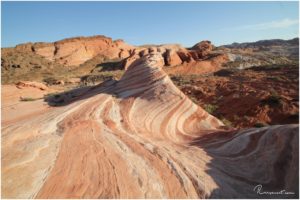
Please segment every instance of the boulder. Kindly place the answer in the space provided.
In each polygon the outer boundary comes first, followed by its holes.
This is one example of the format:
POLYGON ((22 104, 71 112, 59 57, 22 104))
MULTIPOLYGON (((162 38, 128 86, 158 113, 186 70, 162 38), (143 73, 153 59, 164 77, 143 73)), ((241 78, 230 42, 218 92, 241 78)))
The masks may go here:
POLYGON ((27 81, 19 81, 16 85, 17 88, 22 89, 28 87, 36 88, 42 90, 46 90, 49 88, 44 84, 39 82, 27 81))
POLYGON ((139 56, 142 57, 148 54, 148 49, 144 49, 139 52, 139 56))
POLYGON ((119 58, 128 58, 130 55, 129 51, 127 50, 121 49, 119 53, 119 58))
POLYGON ((206 56, 212 51, 213 47, 213 46, 210 41, 204 40, 206 41, 202 41, 194 45, 191 49, 197 51, 198 53, 198 55, 200 58, 206 56))
POLYGON ((182 61, 182 62, 186 62, 189 63, 194 61, 193 57, 192 56, 188 51, 183 51, 181 50, 177 52, 178 55, 182 61))
POLYGON ((66 83, 62 80, 57 80, 55 84, 58 85, 64 85, 66 83))
POLYGON ((150 47, 148 50, 149 54, 156 53, 157 51, 157 49, 153 47, 150 47))
POLYGON ((192 57, 194 60, 198 60, 203 57, 201 55, 200 56, 198 52, 194 50, 190 50, 189 53, 192 57))
POLYGON ((164 57, 165 65, 168 66, 174 66, 178 65, 182 63, 182 61, 176 52, 177 51, 175 51, 171 49, 167 49, 165 53, 164 52, 164 57))
POLYGON ((65 82, 73 84, 80 83, 81 81, 81 79, 79 78, 70 78, 65 82))
POLYGON ((137 52, 136 54, 136 51, 133 51, 131 55, 126 59, 123 61, 123 67, 126 71, 132 63, 136 60, 140 58, 140 56, 137 52))

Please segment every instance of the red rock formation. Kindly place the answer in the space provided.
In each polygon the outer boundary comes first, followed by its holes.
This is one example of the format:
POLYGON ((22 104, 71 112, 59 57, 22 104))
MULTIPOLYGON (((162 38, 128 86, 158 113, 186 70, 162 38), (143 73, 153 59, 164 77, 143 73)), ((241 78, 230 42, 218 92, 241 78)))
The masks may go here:
POLYGON ((77 66, 94 57, 97 55, 105 56, 111 58, 124 58, 128 57, 128 52, 135 47, 126 44, 123 40, 112 41, 112 39, 104 36, 95 36, 91 37, 79 37, 66 39, 52 43, 30 43, 16 46, 16 48, 20 50, 33 51, 37 54, 42 56, 49 60, 58 62, 66 66, 77 66))
POLYGON ((40 55, 51 61, 55 61, 66 66, 77 66, 98 55, 112 59, 117 58, 125 59, 124 62, 124 68, 127 68, 135 60, 146 55, 158 52, 165 58, 165 65, 172 67, 185 63, 194 63, 208 58, 211 52, 213 47, 210 41, 203 41, 196 44, 189 50, 179 45, 174 44, 139 47, 135 47, 127 44, 122 40, 118 40, 112 41, 111 38, 103 36, 94 36, 92 37, 78 37, 66 39, 52 43, 29 43, 17 46, 16 49, 23 51, 32 51, 39 55, 40 55), (137 54, 133 56, 133 50, 137 54))
POLYGON ((195 45, 189 50, 179 45, 170 44, 170 45, 151 46, 145 47, 139 47, 135 48, 135 50, 139 56, 135 56, 127 57, 128 61, 125 60, 124 64, 124 68, 127 69, 130 64, 136 59, 152 53, 158 53, 164 57, 165 62, 165 66, 174 67, 182 64, 183 67, 187 65, 194 66, 205 66, 205 69, 199 71, 207 72, 211 72, 215 71, 221 67, 223 63, 228 62, 227 56, 224 54, 216 56, 212 51, 213 47, 210 41, 202 41, 195 45), (215 59, 217 58, 223 57, 225 59, 215 59))
POLYGON ((197 52, 199 57, 204 57, 206 56, 212 51, 213 47, 213 46, 210 41, 202 41, 194 45, 191 49, 196 51, 197 52))
POLYGON ((184 62, 189 63, 194 61, 194 59, 191 54, 187 51, 178 51, 177 53, 181 60, 182 60, 183 64, 184 62))
POLYGON ((129 57, 122 62, 124 62, 123 66, 126 71, 132 63, 136 61, 136 60, 140 58, 140 55, 135 52, 137 51, 133 51, 129 57))
POLYGON ((177 52, 171 49, 167 49, 164 55, 165 61, 165 65, 168 66, 176 66, 180 64, 182 64, 182 60, 181 59, 178 55, 177 52))
POLYGON ((17 83, 16 86, 16 87, 21 89, 23 88, 30 87, 37 88, 41 90, 47 90, 48 88, 45 84, 37 82, 27 81, 21 81, 17 83))
MULTIPOLYGON (((195 104, 176 87, 162 69, 164 62, 160 54, 151 54, 137 60, 131 65, 119 81, 110 81, 92 88, 86 88, 80 97, 75 91, 72 103, 45 109, 43 100, 32 103, 34 111, 25 114, 21 112, 17 113, 16 119, 7 120, 4 112, 2 122, 2 198, 263 198, 253 189, 262 183, 262 191, 270 191, 274 192, 284 190, 293 193, 279 197, 286 198, 297 198, 299 193, 298 183, 299 143, 298 125, 274 126, 244 130, 224 130, 222 122, 195 104)), ((263 197, 278 198, 278 193, 263 197)))

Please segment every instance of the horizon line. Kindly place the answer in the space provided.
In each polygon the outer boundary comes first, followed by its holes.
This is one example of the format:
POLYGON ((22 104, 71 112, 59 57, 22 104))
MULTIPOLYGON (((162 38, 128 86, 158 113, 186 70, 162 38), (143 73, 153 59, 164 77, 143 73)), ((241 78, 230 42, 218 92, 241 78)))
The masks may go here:
MULTIPOLYGON (((159 45, 176 44, 180 45, 186 48, 190 48, 190 46, 187 46, 177 42, 159 43, 151 43, 151 42, 143 44, 134 44, 128 43, 125 39, 119 38, 114 39, 112 37, 101 34, 97 34, 93 35, 89 35, 73 36, 67 37, 53 41, 46 41, 48 40, 42 41, 31 41, 19 43, 13 46, 2 46, 2 39, 1 42, 1 48, 14 48, 19 45, 25 45, 23 44, 34 43, 32 44, 39 43, 53 43, 61 41, 68 39, 83 38, 89 38, 99 36, 110 38, 114 41, 118 40, 122 40, 126 43, 134 46, 153 45, 159 45)), ((245 41, 234 41, 230 43, 226 43, 218 45, 215 45, 213 41, 209 39, 202 39, 195 43, 193 44, 197 44, 199 42, 204 41, 206 40, 211 41, 212 44, 217 47, 234 44, 235 43, 241 44, 242 43, 253 43, 266 40, 285 40, 285 41, 294 39, 299 38, 299 34, 298 36, 292 37, 287 39, 283 38, 268 38, 255 40, 245 41)))

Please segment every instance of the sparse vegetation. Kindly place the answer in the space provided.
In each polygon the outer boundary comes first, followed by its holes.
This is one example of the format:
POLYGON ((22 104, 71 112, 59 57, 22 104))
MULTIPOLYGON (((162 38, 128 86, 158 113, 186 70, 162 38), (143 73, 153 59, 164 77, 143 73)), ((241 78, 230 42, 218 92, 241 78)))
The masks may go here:
POLYGON ((49 77, 42 80, 48 85, 52 85, 56 84, 57 81, 58 80, 52 77, 49 77))
POLYGON ((33 101, 38 100, 43 98, 39 98, 25 97, 20 97, 20 101, 28 102, 29 101, 33 101))
POLYGON ((222 69, 214 73, 215 74, 213 75, 226 77, 231 75, 235 72, 233 70, 235 69, 222 69))
POLYGON ((196 104, 198 104, 198 99, 194 96, 190 96, 190 99, 196 104))
POLYGON ((104 71, 96 74, 92 74, 86 75, 81 77, 81 83, 83 83, 85 85, 94 85, 101 82, 113 79, 120 79, 124 73, 126 71, 122 70, 117 70, 113 71, 104 71))
POLYGON ((177 85, 179 86, 191 84, 190 83, 193 77, 180 75, 172 75, 170 76, 172 81, 177 85))
POLYGON ((239 119, 241 118, 237 115, 233 115, 234 122, 235 121, 241 120, 239 119))
POLYGON ((279 77, 274 76, 266 78, 273 81, 285 81, 281 79, 283 78, 279 77))
POLYGON ((47 85, 52 85, 56 84, 58 80, 66 80, 70 78, 87 76, 91 75, 96 76, 101 76, 105 77, 112 76, 118 79, 123 75, 124 71, 122 68, 122 61, 119 59, 109 59, 105 57, 100 55, 93 58, 87 61, 79 66, 74 66, 66 67, 56 62, 52 62, 48 60, 43 57, 32 52, 23 51, 19 51, 12 49, 5 49, 2 51, 1 66, 2 70, 1 77, 2 84, 7 84, 16 83, 21 80, 26 81, 42 81, 47 83, 47 85))
POLYGON ((290 114, 290 118, 299 120, 299 112, 297 111, 298 112, 294 112, 290 114))
POLYGON ((205 104, 204 107, 204 108, 208 113, 212 114, 217 110, 218 106, 216 105, 209 104, 205 104))
POLYGON ((279 93, 272 91, 274 92, 271 92, 270 96, 263 100, 262 99, 262 103, 267 104, 271 106, 277 106, 281 104, 282 99, 280 95, 277 94, 279 93))
POLYGON ((258 122, 254 124, 254 127, 259 128, 263 127, 268 126, 268 124, 264 122, 258 122))
POLYGON ((222 116, 220 120, 224 123, 225 126, 231 127, 232 126, 232 122, 231 122, 227 119, 223 117, 222 116))

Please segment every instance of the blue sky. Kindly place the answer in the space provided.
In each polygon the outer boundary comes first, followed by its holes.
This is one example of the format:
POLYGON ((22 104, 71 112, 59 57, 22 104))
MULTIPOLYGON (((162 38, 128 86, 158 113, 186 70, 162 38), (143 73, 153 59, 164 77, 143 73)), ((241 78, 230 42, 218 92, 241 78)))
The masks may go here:
POLYGON ((101 35, 105 35, 116 39, 120 38, 131 44, 137 45, 148 44, 179 43, 188 47, 202 40, 211 40, 215 45, 228 44, 235 42, 241 42, 254 41, 264 39, 290 39, 298 36, 299 18, 298 2, 2 2, 1 23, 2 24, 1 39, 2 47, 7 47, 26 42, 53 42, 67 37, 101 35))

